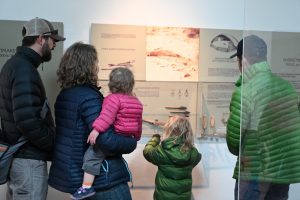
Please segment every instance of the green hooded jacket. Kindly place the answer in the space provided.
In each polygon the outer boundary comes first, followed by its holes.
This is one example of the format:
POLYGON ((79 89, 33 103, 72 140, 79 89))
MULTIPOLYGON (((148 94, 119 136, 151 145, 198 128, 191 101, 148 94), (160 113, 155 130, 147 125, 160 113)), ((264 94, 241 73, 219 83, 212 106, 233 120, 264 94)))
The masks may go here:
POLYGON ((198 164, 201 159, 201 155, 195 147, 186 152, 181 152, 180 148, 183 143, 182 138, 177 138, 171 137, 165 140, 160 144, 160 136, 155 134, 152 138, 146 145, 143 152, 145 158, 150 162, 158 166, 158 171, 156 175, 155 183, 156 185, 154 195, 154 200, 190 200, 192 192, 192 169, 198 164))
POLYGON ((287 81, 271 73, 268 63, 264 61, 253 65, 246 69, 243 75, 243 81, 242 85, 237 87, 232 96, 230 107, 230 115, 227 125, 227 133, 226 138, 229 151, 238 157, 233 177, 236 179, 269 182, 283 184, 287 184, 300 182, 300 121, 298 95, 291 84, 287 81))

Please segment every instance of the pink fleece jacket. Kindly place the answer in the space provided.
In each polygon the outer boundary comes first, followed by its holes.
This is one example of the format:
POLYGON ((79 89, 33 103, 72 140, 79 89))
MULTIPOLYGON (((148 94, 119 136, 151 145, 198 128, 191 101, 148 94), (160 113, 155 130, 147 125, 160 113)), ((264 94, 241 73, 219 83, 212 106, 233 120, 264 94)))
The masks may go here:
POLYGON ((143 108, 142 104, 137 97, 123 94, 114 93, 109 95, 105 98, 102 106, 102 110, 100 114, 93 124, 93 128, 97 130, 99 133, 104 132, 113 124, 116 132, 124 135, 133 136, 135 139, 140 140, 142 131, 142 116, 143 108))

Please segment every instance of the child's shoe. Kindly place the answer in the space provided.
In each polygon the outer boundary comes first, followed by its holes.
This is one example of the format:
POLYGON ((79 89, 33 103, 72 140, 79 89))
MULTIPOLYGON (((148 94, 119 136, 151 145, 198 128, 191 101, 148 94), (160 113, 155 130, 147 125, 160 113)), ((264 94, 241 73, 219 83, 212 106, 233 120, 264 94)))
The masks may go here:
POLYGON ((93 196, 95 193, 95 191, 93 187, 87 188, 80 187, 75 193, 74 192, 72 196, 71 194, 71 199, 75 200, 79 200, 84 199, 88 197, 93 196))

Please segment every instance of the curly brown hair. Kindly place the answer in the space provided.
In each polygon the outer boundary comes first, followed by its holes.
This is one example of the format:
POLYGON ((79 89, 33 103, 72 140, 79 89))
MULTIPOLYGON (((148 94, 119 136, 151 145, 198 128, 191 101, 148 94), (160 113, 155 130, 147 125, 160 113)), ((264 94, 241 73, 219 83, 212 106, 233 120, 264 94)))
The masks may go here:
POLYGON ((134 86, 135 81, 134 80, 134 76, 132 72, 132 71, 127 68, 121 67, 119 67, 112 70, 109 76, 109 83, 108 85, 111 93, 121 93, 125 94, 132 95, 132 91, 134 86))
POLYGON ((58 70, 57 69, 58 82, 61 88, 69 88, 78 85, 92 85, 97 86, 98 80, 98 73, 99 69, 97 63, 98 62, 97 51, 93 45, 85 44, 81 42, 76 42, 68 48, 61 59, 58 70))

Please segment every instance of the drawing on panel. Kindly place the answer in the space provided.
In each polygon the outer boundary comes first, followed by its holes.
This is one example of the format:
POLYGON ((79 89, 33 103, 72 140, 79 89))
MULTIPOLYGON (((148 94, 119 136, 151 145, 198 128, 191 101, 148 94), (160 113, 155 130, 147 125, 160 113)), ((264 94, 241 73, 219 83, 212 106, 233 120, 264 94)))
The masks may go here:
MULTIPOLYGON (((189 118, 190 113, 191 112, 187 110, 187 107, 183 106, 174 107, 170 106, 166 106, 165 109, 169 111, 169 117, 175 116, 176 115, 189 118)), ((164 124, 165 126, 166 121, 161 121, 157 119, 147 119, 143 118, 143 122, 150 125, 153 129, 155 134, 156 133, 161 133, 163 130, 164 124)))
POLYGON ((147 72, 146 74, 147 80, 166 81, 198 81, 199 48, 199 29, 193 28, 164 27, 147 27, 146 36, 146 68, 147 72))
POLYGON ((128 68, 132 70, 131 67, 132 69, 134 65, 132 64, 136 61, 135 60, 131 60, 129 61, 118 63, 111 63, 107 64, 107 66, 106 67, 102 67, 101 71, 102 70, 111 70, 115 68, 122 67, 128 68))
POLYGON ((229 34, 219 34, 213 38, 210 43, 210 46, 218 51, 225 52, 231 52, 236 50, 237 48, 238 40, 233 36, 229 34))

